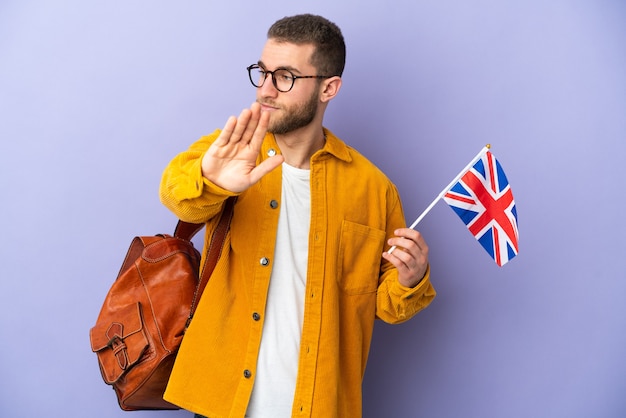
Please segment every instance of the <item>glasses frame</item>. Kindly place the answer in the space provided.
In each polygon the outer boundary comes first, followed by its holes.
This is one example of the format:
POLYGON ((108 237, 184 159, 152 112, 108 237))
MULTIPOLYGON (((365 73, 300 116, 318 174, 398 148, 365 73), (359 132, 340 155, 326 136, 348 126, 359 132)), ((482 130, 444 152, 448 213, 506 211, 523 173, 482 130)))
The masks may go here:
POLYGON ((272 83, 277 91, 284 93, 291 91, 297 79, 325 79, 330 78, 335 76, 319 75, 307 75, 303 76, 295 75, 292 71, 282 68, 277 69, 273 71, 267 70, 258 64, 252 64, 246 68, 248 72, 249 76, 251 82, 254 87, 259 88, 263 86, 269 74, 271 75, 272 83), (288 90, 282 90, 278 87, 276 79, 273 74, 278 71, 284 71, 290 74, 292 79, 292 83, 288 90), (265 75, 258 84, 254 80, 252 71, 258 69, 265 75))

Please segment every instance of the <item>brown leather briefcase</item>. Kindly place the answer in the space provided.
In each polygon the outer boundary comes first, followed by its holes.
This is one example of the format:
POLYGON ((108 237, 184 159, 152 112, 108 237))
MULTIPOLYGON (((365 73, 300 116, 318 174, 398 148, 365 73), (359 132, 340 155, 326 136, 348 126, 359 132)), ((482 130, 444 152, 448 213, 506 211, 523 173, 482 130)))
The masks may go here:
POLYGON ((166 235, 134 237, 116 280, 108 292, 95 325, 90 331, 91 350, 96 353, 103 380, 115 390, 120 407, 124 410, 163 409, 178 409, 178 407, 162 399, 175 359, 186 328, 193 315, 201 294, 219 258, 232 216, 234 197, 227 202, 211 241, 200 280, 198 276, 201 256, 190 240, 204 225, 178 222, 174 236, 166 235))

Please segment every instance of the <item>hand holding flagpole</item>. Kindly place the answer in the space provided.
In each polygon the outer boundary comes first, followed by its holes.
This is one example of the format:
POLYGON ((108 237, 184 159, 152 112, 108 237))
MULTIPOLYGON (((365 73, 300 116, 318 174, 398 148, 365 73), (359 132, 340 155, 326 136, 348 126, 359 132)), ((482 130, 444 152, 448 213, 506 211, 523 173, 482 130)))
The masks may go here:
MULTIPOLYGON (((439 200, 443 198, 446 193, 454 186, 465 173, 467 171, 490 149, 490 144, 487 144, 460 172, 441 192, 431 203, 424 211, 413 223, 409 228, 413 230, 426 215, 435 205, 439 200)), ((388 252, 390 254, 395 250, 396 246, 392 246, 388 252)))

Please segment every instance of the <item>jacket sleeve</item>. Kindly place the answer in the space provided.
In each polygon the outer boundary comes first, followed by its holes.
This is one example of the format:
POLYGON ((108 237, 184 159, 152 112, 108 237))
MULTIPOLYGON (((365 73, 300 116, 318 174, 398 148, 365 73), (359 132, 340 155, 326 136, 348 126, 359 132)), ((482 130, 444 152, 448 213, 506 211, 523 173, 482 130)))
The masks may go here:
POLYGON ((388 323, 398 323, 406 321, 423 309, 427 307, 434 298, 436 294, 430 280, 430 266, 424 277, 420 283, 413 288, 408 288, 400 284, 397 278, 397 273, 383 281, 379 286, 377 294, 377 316, 384 321, 388 323))
MULTIPOLYGON (((377 293, 376 314, 378 318, 388 323, 399 323, 407 320, 429 305, 436 295, 435 290, 430 280, 430 265, 428 268, 423 279, 413 288, 404 287, 398 280, 398 270, 391 264, 382 258, 381 271, 377 293)), ((395 229, 406 226, 400 200, 396 190, 393 186, 390 191, 388 212, 387 231, 387 238, 393 236, 395 229)))
POLYGON ((210 182, 202 176, 201 166, 202 158, 212 142, 216 139, 220 131, 218 130, 208 136, 204 136, 189 147, 189 149, 179 154, 168 164, 163 173, 159 190, 160 201, 181 220, 192 223, 201 223, 206 222, 220 212, 223 203, 226 198, 235 194, 210 182))

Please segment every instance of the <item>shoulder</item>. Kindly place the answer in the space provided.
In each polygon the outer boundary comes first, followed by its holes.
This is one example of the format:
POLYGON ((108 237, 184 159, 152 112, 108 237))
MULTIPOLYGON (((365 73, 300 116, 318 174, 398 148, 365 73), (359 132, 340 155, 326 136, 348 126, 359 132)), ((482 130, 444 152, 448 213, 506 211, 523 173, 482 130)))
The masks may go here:
POLYGON ((375 164, 353 147, 347 144, 330 131, 326 129, 325 130, 327 141, 324 149, 338 159, 342 161, 353 170, 358 170, 361 176, 377 178, 381 181, 392 183, 391 182, 385 173, 375 164))

